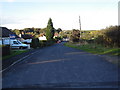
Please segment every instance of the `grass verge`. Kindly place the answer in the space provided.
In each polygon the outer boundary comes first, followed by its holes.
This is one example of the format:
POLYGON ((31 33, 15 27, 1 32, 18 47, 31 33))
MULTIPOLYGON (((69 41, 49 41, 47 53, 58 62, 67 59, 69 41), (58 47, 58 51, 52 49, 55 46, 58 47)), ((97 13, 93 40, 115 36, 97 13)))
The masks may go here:
POLYGON ((2 60, 4 60, 12 57, 17 55, 30 51, 28 50, 12 50, 10 55, 4 56, 3 55, 2 60))
POLYGON ((90 44, 82 45, 78 45, 74 43, 68 43, 70 42, 66 43, 63 45, 70 47, 78 49, 83 50, 90 53, 97 54, 107 54, 111 55, 120 56, 120 48, 108 48, 101 45, 95 44, 90 44))

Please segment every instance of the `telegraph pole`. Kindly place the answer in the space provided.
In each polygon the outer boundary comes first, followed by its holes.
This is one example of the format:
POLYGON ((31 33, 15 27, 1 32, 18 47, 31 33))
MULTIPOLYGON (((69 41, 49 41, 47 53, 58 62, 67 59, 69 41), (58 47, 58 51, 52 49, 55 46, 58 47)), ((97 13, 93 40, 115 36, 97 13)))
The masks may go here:
POLYGON ((80 40, 81 38, 81 22, 80 17, 79 15, 79 19, 80 31, 80 40))

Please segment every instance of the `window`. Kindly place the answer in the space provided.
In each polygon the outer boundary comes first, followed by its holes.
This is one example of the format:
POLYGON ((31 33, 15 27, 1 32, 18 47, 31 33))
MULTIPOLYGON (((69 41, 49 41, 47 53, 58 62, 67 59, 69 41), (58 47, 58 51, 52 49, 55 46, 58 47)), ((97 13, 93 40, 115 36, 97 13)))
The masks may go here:
POLYGON ((16 41, 20 44, 23 44, 19 41, 16 41))
POLYGON ((18 44, 18 42, 17 41, 13 41, 13 44, 18 44))

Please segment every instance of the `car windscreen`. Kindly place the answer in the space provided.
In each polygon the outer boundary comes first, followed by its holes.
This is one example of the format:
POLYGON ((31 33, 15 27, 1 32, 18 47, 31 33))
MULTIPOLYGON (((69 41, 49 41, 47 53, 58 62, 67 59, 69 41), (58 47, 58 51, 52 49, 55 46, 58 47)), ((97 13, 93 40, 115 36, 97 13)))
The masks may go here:
POLYGON ((20 44, 23 44, 19 41, 16 41, 20 44))
POLYGON ((13 44, 20 44, 16 41, 13 41, 13 44))

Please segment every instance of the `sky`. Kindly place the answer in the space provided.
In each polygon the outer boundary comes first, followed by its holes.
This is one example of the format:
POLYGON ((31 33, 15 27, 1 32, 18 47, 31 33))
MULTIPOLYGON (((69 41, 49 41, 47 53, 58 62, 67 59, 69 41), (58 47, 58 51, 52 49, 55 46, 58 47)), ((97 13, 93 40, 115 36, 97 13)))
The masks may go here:
POLYGON ((1 0, 0 3, 0 26, 6 27, 10 29, 19 29, 35 27, 36 28, 45 28, 47 25, 49 18, 52 18, 54 28, 61 28, 62 30, 66 30, 79 29, 79 15, 81 18, 80 17, 81 23, 81 29, 84 30, 99 30, 107 27, 113 25, 118 25, 118 1, 120 0, 1 0))

